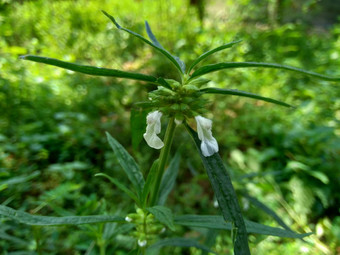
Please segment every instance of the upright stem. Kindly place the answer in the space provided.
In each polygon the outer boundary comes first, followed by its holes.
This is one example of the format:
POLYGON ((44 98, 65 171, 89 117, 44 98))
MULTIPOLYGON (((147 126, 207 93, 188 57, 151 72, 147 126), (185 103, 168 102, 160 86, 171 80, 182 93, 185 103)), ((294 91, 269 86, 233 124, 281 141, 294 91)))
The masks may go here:
POLYGON ((159 162, 156 180, 154 188, 151 192, 150 196, 149 205, 152 206, 156 204, 157 202, 160 185, 161 181, 165 168, 170 150, 173 138, 174 132, 176 125, 173 117, 169 121, 165 135, 164 142, 164 146, 161 151, 160 154, 159 162))

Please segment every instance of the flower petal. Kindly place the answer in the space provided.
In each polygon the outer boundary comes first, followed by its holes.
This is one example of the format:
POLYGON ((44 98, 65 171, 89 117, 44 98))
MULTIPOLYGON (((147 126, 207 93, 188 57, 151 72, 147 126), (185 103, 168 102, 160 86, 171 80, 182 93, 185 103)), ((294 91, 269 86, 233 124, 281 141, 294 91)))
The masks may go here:
POLYGON ((216 140, 212 135, 212 130, 211 132, 212 126, 212 121, 208 119, 201 116, 197 116, 195 117, 197 124, 197 128, 198 136, 201 141, 201 148, 202 154, 206 157, 213 155, 213 154, 218 152, 219 150, 218 144, 216 140))
POLYGON ((161 139, 157 136, 161 131, 161 124, 160 120, 162 115, 162 113, 158 111, 150 112, 147 116, 147 124, 146 131, 143 136, 148 145, 153 148, 158 149, 163 148, 164 144, 161 139))

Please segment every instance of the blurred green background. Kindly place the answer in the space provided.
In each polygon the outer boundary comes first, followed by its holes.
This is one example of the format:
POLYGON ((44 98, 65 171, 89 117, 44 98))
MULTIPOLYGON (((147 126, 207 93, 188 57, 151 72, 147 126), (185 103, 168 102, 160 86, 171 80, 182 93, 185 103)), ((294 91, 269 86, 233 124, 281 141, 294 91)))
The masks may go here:
MULTIPOLYGON (((148 20, 156 36, 166 49, 180 57, 188 64, 205 51, 236 39, 243 39, 241 44, 210 57, 204 64, 226 61, 245 61, 272 62, 290 65, 333 76, 340 76, 340 4, 330 0, 269 0, 213 1, 191 0, 127 0, 123 1, 105 0, 70 0, 48 1, 0 0, 0 204, 36 214, 62 216, 71 215, 112 214, 124 215, 134 210, 132 201, 109 183, 93 175, 102 171, 127 183, 127 179, 118 165, 106 141, 104 132, 108 130, 136 159, 146 173, 159 152, 148 147, 143 141, 136 150, 131 145, 130 112, 134 102, 145 100, 153 85, 127 80, 87 76, 44 65, 19 60, 18 56, 25 54, 47 56, 78 63, 145 73, 176 79, 176 73, 169 61, 146 45, 125 33, 118 31, 100 11, 105 10, 116 18, 121 25, 145 36, 144 20, 148 20)), ((289 109, 249 99, 230 96, 210 96, 209 117, 214 120, 213 133, 219 143, 221 155, 231 168, 231 172, 246 219, 277 227, 273 219, 253 206, 241 193, 248 193, 274 210, 295 232, 315 232, 304 241, 254 235, 249 237, 252 254, 340 254, 340 125, 340 94, 339 83, 327 82, 284 71, 252 69, 244 70, 237 69, 208 74, 214 86, 248 91, 296 105, 297 109, 289 109)), ((133 242, 122 232, 111 232, 118 227, 114 224, 72 227, 29 227, 1 217, 0 254, 34 254, 38 246, 46 254, 99 254, 96 241, 102 232, 109 243, 107 254, 126 254, 133 242)), ((219 214, 215 207, 213 193, 202 165, 188 134, 180 127, 176 132, 172 154, 180 149, 182 157, 178 180, 167 204, 177 214, 219 214)), ((182 228, 175 235, 167 231, 166 236, 183 235, 205 241, 212 236, 217 236, 212 248, 222 254, 231 254, 231 241, 229 232, 212 233, 201 229, 193 230, 182 228)), ((197 249, 170 249, 167 254, 202 254, 197 249)))

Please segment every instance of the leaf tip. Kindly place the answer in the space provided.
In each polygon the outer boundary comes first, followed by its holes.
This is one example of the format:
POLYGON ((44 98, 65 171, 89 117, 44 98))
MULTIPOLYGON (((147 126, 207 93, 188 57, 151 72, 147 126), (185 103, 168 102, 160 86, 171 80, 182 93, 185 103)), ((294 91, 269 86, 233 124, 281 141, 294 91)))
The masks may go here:
POLYGON ((115 25, 118 29, 121 29, 121 27, 117 22, 114 17, 109 14, 103 10, 102 9, 103 14, 109 18, 115 25))

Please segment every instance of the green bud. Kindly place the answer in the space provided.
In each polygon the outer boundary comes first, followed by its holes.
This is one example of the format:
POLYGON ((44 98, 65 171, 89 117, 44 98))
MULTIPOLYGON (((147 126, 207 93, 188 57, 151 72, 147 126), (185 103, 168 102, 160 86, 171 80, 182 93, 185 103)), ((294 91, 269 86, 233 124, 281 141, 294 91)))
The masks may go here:
POLYGON ((210 80, 205 78, 200 77, 200 78, 195 79, 190 81, 188 84, 196 86, 199 88, 204 85, 206 85, 209 81, 210 83, 210 80))
POLYGON ((199 90, 195 85, 184 85, 183 88, 184 88, 188 91, 191 92, 195 92, 199 90))
POLYGON ((178 81, 171 79, 165 79, 165 80, 171 87, 175 89, 181 86, 181 85, 178 81))

